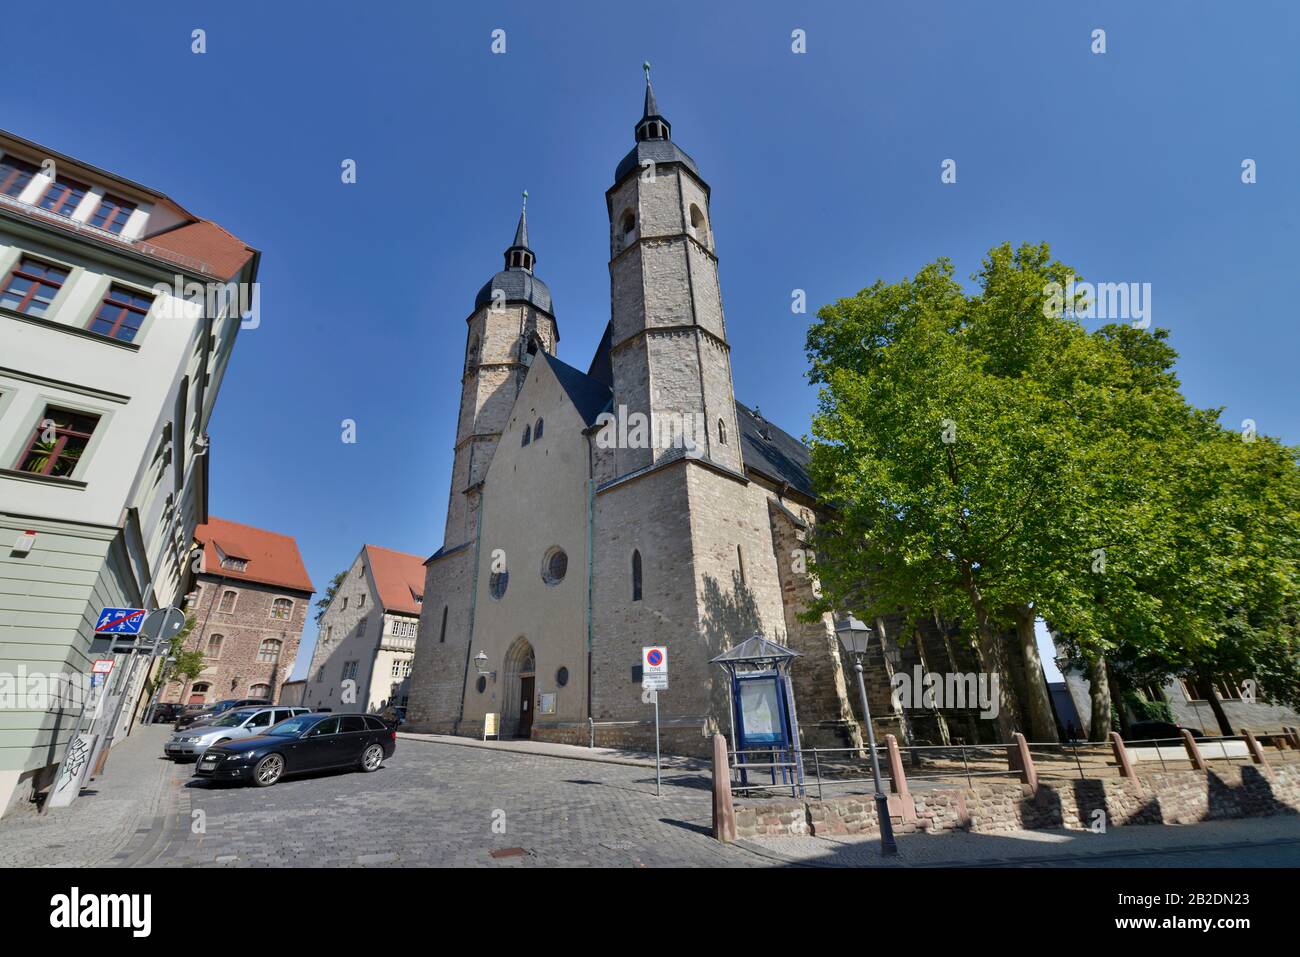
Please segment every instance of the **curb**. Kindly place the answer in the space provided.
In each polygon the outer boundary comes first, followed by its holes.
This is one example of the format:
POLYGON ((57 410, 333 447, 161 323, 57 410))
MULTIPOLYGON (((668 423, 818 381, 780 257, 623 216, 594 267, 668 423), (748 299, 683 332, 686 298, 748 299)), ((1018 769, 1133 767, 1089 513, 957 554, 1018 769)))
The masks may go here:
MULTIPOLYGON (((428 744, 473 748, 501 753, 637 767, 655 768, 655 761, 651 759, 616 756, 608 753, 582 753, 580 748, 577 753, 558 753, 537 751, 519 747, 511 747, 470 738, 451 740, 451 736, 430 736, 399 732, 398 737, 404 740, 428 744)), ((709 768, 703 764, 679 765, 665 762, 662 767, 667 771, 705 771, 709 768)), ((664 756, 671 761, 682 760, 676 756, 664 756)))

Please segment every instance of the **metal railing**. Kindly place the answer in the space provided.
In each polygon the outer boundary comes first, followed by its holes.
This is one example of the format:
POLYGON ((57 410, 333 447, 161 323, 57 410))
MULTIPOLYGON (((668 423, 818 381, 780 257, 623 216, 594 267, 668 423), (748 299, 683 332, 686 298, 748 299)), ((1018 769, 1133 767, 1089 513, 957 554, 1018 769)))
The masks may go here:
MULTIPOLYGON (((793 796, 814 791, 818 801, 829 791, 872 793, 874 788, 868 747, 840 748, 764 749, 728 750, 732 793, 756 796, 786 792, 793 796)), ((897 750, 906 787, 911 791, 964 784, 971 789, 981 779, 1025 780, 1017 744, 898 745, 897 750)), ((1122 777, 1123 768, 1111 742, 1072 741, 1025 743, 1036 778, 1041 781, 1092 780, 1122 777)), ((1124 750, 1135 769, 1189 770, 1193 762, 1182 737, 1123 741, 1124 750)), ((1195 738, 1199 758, 1206 764, 1248 765, 1255 762, 1245 735, 1195 738)), ((1255 736, 1270 762, 1300 763, 1300 754, 1285 733, 1255 736)), ((877 749, 883 788, 893 790, 889 745, 878 744, 877 749)))

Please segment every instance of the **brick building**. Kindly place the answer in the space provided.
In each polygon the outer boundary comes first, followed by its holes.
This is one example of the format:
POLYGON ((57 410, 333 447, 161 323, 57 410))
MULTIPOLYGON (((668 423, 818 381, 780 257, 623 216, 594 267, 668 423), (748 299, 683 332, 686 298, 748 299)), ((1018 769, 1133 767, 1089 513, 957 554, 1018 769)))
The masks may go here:
POLYGON ((196 529, 196 538, 202 549, 202 565, 195 577, 195 586, 187 598, 186 611, 196 619, 186 642, 186 650, 203 650, 208 667, 192 681, 168 683, 160 699, 165 702, 210 703, 227 698, 264 697, 278 702, 282 688, 291 675, 314 590, 293 537, 213 517, 196 529))

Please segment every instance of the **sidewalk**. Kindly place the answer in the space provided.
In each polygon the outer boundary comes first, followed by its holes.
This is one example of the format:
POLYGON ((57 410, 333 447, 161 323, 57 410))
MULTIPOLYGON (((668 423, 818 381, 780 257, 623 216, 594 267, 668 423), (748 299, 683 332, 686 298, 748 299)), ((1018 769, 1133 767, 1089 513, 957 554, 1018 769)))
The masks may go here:
MULTIPOLYGON (((757 838, 736 842, 739 846, 775 861, 798 866, 827 867, 975 867, 1091 860, 1095 866, 1110 866, 1113 859, 1161 852, 1268 847, 1294 845, 1300 860, 1300 818, 1293 815, 1202 822, 1186 825, 1134 825, 1110 827, 1104 834, 1062 829, 989 833, 910 834, 897 836, 898 857, 882 858, 878 836, 792 837, 757 838)), ((1175 866, 1196 866, 1194 856, 1173 862, 1175 866)))
MULTIPOLYGON (((591 748, 523 739, 489 740, 447 735, 398 732, 399 739, 519 753, 592 762, 655 768, 655 753, 605 748, 591 748)), ((705 759, 676 756, 664 754, 660 765, 665 769, 682 770, 708 770, 711 766, 705 759)))
POLYGON ((138 727, 111 751, 103 777, 91 782, 71 806, 38 814, 33 805, 16 808, 0 820, 0 867, 83 867, 105 863, 139 833, 150 831, 167 793, 173 765, 162 756, 162 743, 171 733, 171 725, 159 724, 138 727))

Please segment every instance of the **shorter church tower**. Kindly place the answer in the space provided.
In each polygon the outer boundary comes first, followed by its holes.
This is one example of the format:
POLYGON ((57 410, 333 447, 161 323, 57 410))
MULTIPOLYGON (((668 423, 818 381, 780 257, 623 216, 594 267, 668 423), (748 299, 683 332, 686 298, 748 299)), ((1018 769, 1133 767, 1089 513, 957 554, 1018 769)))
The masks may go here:
POLYGON ((473 311, 467 318, 468 329, 452 479, 444 541, 445 549, 462 544, 473 538, 477 515, 480 487, 529 366, 538 352, 555 353, 559 337, 549 287, 534 274, 536 255, 529 245, 525 193, 523 206, 514 239, 504 253, 505 267, 484 284, 477 294, 473 311))

